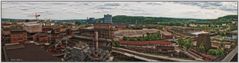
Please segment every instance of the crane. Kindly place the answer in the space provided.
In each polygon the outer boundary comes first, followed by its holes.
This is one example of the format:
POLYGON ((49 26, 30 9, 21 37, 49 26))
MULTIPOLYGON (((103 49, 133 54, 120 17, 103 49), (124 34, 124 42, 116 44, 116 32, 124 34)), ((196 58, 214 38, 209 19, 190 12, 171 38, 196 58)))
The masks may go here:
POLYGON ((40 18, 40 14, 34 13, 34 16, 37 21, 39 16, 40 18))

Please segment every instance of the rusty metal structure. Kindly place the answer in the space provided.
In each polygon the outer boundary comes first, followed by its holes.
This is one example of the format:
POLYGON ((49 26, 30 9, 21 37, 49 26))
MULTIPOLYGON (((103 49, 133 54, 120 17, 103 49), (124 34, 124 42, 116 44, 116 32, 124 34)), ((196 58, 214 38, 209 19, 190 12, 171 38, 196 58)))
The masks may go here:
POLYGON ((85 62, 100 61, 98 62, 105 61, 110 61, 109 58, 113 56, 111 56, 112 40, 113 36, 112 32, 112 24, 95 24, 97 25, 104 26, 100 28, 88 29, 80 29, 76 34, 75 32, 74 36, 69 38, 65 37, 65 39, 59 40, 54 43, 52 47, 51 45, 48 50, 56 53, 55 56, 63 56, 62 59, 63 61, 74 62, 84 61, 85 62))

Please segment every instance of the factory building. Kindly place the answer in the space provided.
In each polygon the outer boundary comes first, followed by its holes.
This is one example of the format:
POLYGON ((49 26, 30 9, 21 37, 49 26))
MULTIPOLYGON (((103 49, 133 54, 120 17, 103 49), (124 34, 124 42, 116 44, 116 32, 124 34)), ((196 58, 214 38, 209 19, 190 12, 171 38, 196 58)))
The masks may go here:
POLYGON ((191 34, 197 35, 195 37, 196 43, 197 41, 196 46, 198 47, 203 46, 207 49, 211 48, 211 45, 210 36, 208 32, 196 32, 191 34))
POLYGON ((11 30, 10 34, 11 32, 10 37, 11 44, 12 43, 25 43, 27 40, 27 32, 25 30, 19 29, 15 29, 11 30))
POLYGON ((42 32, 42 25, 40 23, 34 22, 27 22, 23 23, 23 29, 27 31, 29 33, 33 33, 42 32))
POLYGON ((33 41, 41 43, 44 43, 49 42, 49 37, 47 33, 38 33, 34 35, 33 36, 33 41))
POLYGON ((94 29, 98 31, 99 33, 99 37, 106 38, 112 38, 113 36, 113 31, 112 33, 113 27, 113 25, 108 23, 97 23, 99 24, 94 24, 94 29))
POLYGON ((53 30, 53 27, 49 26, 43 26, 42 28, 42 32, 49 33, 53 30))
POLYGON ((174 39, 175 38, 172 33, 171 33, 167 31, 160 31, 161 37, 165 39, 174 39))
POLYGON ((127 46, 128 47, 141 49, 146 50, 150 50, 159 51, 163 53, 174 52, 175 50, 175 49, 172 42, 159 40, 155 40, 157 41, 120 41, 119 43, 123 46, 127 46))
POLYGON ((12 24, 14 23, 8 22, 2 22, 1 25, 3 28, 8 28, 14 25, 12 24))

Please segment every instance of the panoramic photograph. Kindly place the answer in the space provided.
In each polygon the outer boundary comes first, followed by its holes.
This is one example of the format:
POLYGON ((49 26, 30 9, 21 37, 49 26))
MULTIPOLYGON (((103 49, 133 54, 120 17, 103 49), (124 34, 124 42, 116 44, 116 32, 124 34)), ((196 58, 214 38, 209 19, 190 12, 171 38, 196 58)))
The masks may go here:
POLYGON ((35 2, 7 1, 3 1, 1 8, 1 61, 4 62, 238 62, 238 2, 222 2, 224 1, 216 2, 205 1, 201 2, 196 1, 186 2, 181 1, 163 2, 96 2, 35 2))

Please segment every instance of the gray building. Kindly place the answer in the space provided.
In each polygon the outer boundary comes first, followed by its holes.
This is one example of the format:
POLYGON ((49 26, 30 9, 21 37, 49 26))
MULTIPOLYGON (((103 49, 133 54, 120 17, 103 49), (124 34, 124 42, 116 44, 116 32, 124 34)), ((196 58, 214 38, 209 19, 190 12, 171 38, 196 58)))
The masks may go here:
POLYGON ((95 24, 96 23, 96 19, 94 18, 90 18, 88 19, 87 20, 88 24, 95 24))
POLYGON ((104 14, 104 19, 103 23, 112 23, 112 15, 108 14, 107 14, 105 16, 104 14))

